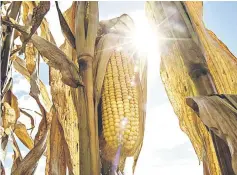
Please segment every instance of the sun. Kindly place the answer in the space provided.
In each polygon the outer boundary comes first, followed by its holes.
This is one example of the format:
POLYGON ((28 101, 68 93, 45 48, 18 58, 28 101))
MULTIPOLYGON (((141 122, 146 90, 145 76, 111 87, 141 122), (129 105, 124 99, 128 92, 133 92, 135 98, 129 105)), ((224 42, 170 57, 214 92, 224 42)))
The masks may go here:
POLYGON ((138 59, 143 59, 140 61, 146 61, 147 59, 147 64, 149 68, 147 71, 148 71, 148 78, 150 82, 154 81, 157 79, 157 75, 159 75, 158 70, 159 72, 161 57, 160 48, 160 44, 161 44, 159 39, 163 36, 158 32, 158 28, 156 28, 152 25, 149 22, 146 16, 145 17, 145 13, 144 9, 139 11, 135 11, 130 14, 129 14, 133 20, 135 25, 135 29, 132 35, 132 41, 136 50, 136 51, 139 55, 138 59))
POLYGON ((157 51, 158 47, 157 41, 159 40, 155 37, 157 36, 155 32, 156 31, 152 29, 151 25, 145 15, 145 12, 143 11, 134 11, 136 12, 132 12, 130 16, 131 16, 134 22, 135 26, 135 30, 132 35, 133 43, 135 44, 136 48, 138 51, 146 54, 150 54, 156 51, 157 51))

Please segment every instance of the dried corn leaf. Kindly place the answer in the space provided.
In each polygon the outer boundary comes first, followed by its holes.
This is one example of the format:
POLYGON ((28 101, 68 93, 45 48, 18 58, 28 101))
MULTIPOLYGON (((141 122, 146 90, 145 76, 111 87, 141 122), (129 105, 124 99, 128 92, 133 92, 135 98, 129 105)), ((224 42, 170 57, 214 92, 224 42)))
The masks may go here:
POLYGON ((31 114, 30 114, 24 110, 22 109, 20 109, 20 112, 29 118, 31 122, 31 125, 32 131, 31 131, 32 133, 34 126, 35 128, 34 119, 31 114))
POLYGON ((55 1, 56 7, 58 14, 60 22, 61 29, 63 33, 65 38, 67 41, 72 47, 72 48, 76 49, 75 40, 75 38, 64 17, 60 9, 57 1, 55 1))
MULTIPOLYGON (((43 19, 43 20, 40 27, 41 31, 41 32, 40 36, 45 39, 49 41, 50 41, 50 39, 49 35, 51 34, 52 35, 49 29, 49 26, 47 21, 45 20, 47 19, 43 19)), ((54 41, 55 42, 51 42, 56 45, 56 42, 54 41)), ((42 58, 45 60, 47 60, 47 58, 42 58)))
POLYGON ((13 63, 14 68, 21 74, 29 81, 30 81, 30 75, 26 67, 26 62, 22 59, 14 55, 11 57, 11 59, 13 63))
POLYGON ((16 120, 15 110, 8 104, 10 103, 4 102, 3 104, 2 119, 2 125, 4 129, 6 129, 15 124, 16 120))
POLYGON ((46 148, 46 144, 48 132, 48 130, 45 130, 43 134, 41 139, 40 140, 35 146, 26 156, 19 164, 19 165, 12 173, 12 175, 22 175, 30 173, 31 174, 33 173, 38 161, 43 154, 46 148))
POLYGON ((14 128, 14 132, 19 139, 27 148, 31 150, 34 146, 34 142, 33 140, 27 131, 26 126, 23 124, 19 123, 17 124, 16 124, 14 128))
POLYGON ((40 1, 38 5, 33 9, 32 24, 31 32, 29 36, 29 38, 33 35, 41 24, 42 21, 45 15, 46 15, 50 8, 50 1, 40 1))
POLYGON ((18 100, 16 96, 11 92, 13 91, 9 91, 10 95, 10 99, 11 97, 10 101, 11 107, 14 109, 16 118, 17 120, 20 116, 20 110, 18 106, 18 100))
MULTIPOLYGON (((34 98, 38 105, 41 111, 43 118, 42 120, 48 120, 50 121, 46 121, 50 123, 51 121, 52 120, 47 118, 47 114, 46 114, 47 112, 45 106, 43 106, 44 104, 44 102, 42 98, 39 84, 38 71, 38 66, 35 66, 33 73, 31 74, 30 81, 30 95, 34 98)), ((38 62, 38 59, 36 59, 36 62, 38 62)))
POLYGON ((36 35, 33 35, 31 39, 34 45, 40 53, 40 54, 48 59, 48 60, 47 64, 52 67, 59 70, 62 75, 62 81, 66 84, 70 86, 75 88, 83 85, 81 78, 79 75, 79 70, 77 66, 59 49, 54 45, 42 38, 36 35))
MULTIPOLYGON (((185 26, 183 21, 180 21, 180 16, 179 11, 176 6, 174 2, 147 2, 146 7, 147 15, 154 25, 154 27, 159 26, 156 30, 168 39, 160 41, 161 48, 158 49, 161 50, 161 59, 160 72, 162 80, 165 86, 166 91, 176 114, 179 119, 179 123, 182 130, 188 135, 199 158, 201 161, 203 158, 203 154, 207 162, 209 170, 212 175, 220 174, 220 170, 213 143, 210 135, 201 121, 196 115, 186 104, 185 98, 188 96, 193 96, 198 93, 193 83, 193 82, 188 73, 184 62, 185 58, 180 46, 184 42, 191 42, 192 36, 189 26, 185 26), (182 30, 176 30, 176 26, 182 27, 182 30), (174 41, 178 38, 181 41, 174 41), (175 37, 173 33, 175 29, 175 37)), ((191 48, 190 45, 184 45, 188 48, 187 52, 196 55, 200 56, 200 54, 191 48)))
POLYGON ((210 135, 203 124, 200 120, 187 106, 185 101, 185 97, 192 96, 196 93, 192 81, 189 76, 182 62, 180 50, 175 46, 170 52, 169 54, 162 57, 161 68, 160 68, 162 80, 166 87, 166 91, 168 95, 175 112, 179 119, 179 123, 182 130, 188 135, 199 158, 201 160, 203 159, 203 155, 208 154, 208 162, 211 174, 219 174, 219 168, 213 144, 210 135))
POLYGON ((33 9, 34 8, 30 9, 29 8, 29 7, 27 3, 23 2, 22 5, 23 8, 22 13, 22 20, 25 25, 28 26, 30 22, 29 18, 30 12, 32 15, 33 9))
POLYGON ((7 103, 6 106, 5 111, 3 108, 3 125, 5 129, 9 127, 10 126, 12 126, 16 122, 20 115, 20 111, 18 107, 18 102, 17 97, 13 94, 11 90, 7 90, 9 91, 5 94, 4 99, 5 102, 3 104, 7 103))
POLYGON ((66 160, 64 148, 65 142, 62 128, 58 120, 58 113, 57 115, 55 110, 54 113, 51 126, 50 135, 50 144, 48 148, 49 149, 50 149, 48 157, 49 159, 49 167, 47 173, 52 174, 62 175, 66 174, 66 160))
POLYGON ((225 141, 228 145, 231 152, 232 160, 232 166, 235 173, 236 175, 237 173, 237 137, 236 133, 237 129, 237 95, 233 95, 233 99, 231 95, 226 95, 222 97, 216 96, 205 96, 188 98, 187 100, 187 104, 198 114, 204 124, 209 128, 217 135, 225 141), (230 102, 229 101, 230 98, 235 104, 235 106, 230 102))
POLYGON ((36 7, 36 3, 33 1, 23 1, 22 4, 23 8, 22 19, 23 23, 27 26, 29 26, 32 20, 33 13, 33 9, 36 7))
POLYGON ((21 110, 25 110, 33 112, 38 115, 41 116, 42 116, 40 113, 34 110, 33 110, 26 108, 20 108, 20 112, 21 110))
POLYGON ((25 46, 27 42, 28 42, 31 37, 36 31, 41 24, 43 20, 45 15, 46 15, 50 8, 50 2, 46 1, 40 1, 37 6, 36 2, 29 2, 31 1, 23 3, 23 23, 27 26, 32 25, 30 29, 30 33, 25 39, 22 48, 25 49, 25 46))
MULTIPOLYGON (((39 81, 38 79, 38 83, 36 82, 37 83, 33 86, 39 86, 38 89, 40 93, 40 101, 42 101, 42 104, 46 111, 49 111, 51 107, 51 101, 48 94, 47 90, 45 86, 40 79, 39 81)), ((26 68, 26 64, 25 61, 16 56, 13 56, 12 59, 14 68, 20 73, 30 82, 33 82, 30 80, 32 79, 29 73, 26 68)), ((33 85, 32 83, 30 84, 33 85)))
POLYGON ((36 56, 37 52, 34 48, 32 42, 31 44, 30 42, 26 44, 25 53, 26 67, 28 71, 30 74, 30 75, 34 72, 36 64, 36 56))

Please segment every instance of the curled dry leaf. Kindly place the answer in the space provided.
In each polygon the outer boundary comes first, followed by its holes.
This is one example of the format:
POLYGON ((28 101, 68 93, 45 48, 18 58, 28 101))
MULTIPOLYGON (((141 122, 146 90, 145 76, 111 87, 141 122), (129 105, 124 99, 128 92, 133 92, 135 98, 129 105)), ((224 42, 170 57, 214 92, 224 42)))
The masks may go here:
POLYGON ((19 164, 19 165, 12 173, 12 175, 24 175, 29 173, 32 174, 36 166, 38 161, 45 151, 46 147, 47 138, 48 132, 48 130, 45 130, 40 140, 35 146, 26 156, 19 164))
POLYGON ((60 72, 62 75, 62 81, 66 84, 70 86, 75 88, 83 85, 82 80, 79 74, 79 68, 56 46, 48 41, 36 35, 33 35, 31 39, 34 45, 40 53, 40 54, 48 59, 47 65, 54 67, 55 69, 60 70, 60 72))
POLYGON ((224 97, 214 96, 204 96, 188 98, 187 100, 187 104, 198 114, 204 124, 209 128, 217 135, 225 141, 228 145, 231 153, 232 159, 232 167, 234 171, 235 174, 237 174, 237 137, 236 133, 237 129, 237 95, 224 95, 224 97), (230 98, 232 101, 229 101, 230 98), (233 100, 234 104, 232 104, 233 100))
POLYGON ((34 146, 34 144, 33 140, 27 131, 26 126, 24 124, 18 123, 19 124, 15 124, 14 131, 14 132, 19 139, 27 148, 31 150, 34 146))
MULTIPOLYGON (((29 117, 30 121, 31 119, 31 128, 33 129, 35 127, 34 122, 34 120, 31 114, 30 114, 24 110, 22 109, 20 109, 20 112, 26 116, 29 117)), ((33 130, 32 129, 32 131, 33 131, 33 130)))
POLYGON ((36 114, 40 116, 42 116, 42 114, 34 110, 33 110, 26 108, 20 108, 20 112, 21 110, 34 112, 36 114))

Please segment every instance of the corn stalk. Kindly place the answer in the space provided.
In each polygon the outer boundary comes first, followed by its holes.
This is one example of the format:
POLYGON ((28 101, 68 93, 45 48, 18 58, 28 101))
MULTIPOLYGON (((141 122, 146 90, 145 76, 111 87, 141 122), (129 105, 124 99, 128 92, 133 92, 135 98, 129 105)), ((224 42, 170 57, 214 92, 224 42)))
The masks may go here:
POLYGON ((81 165, 84 169, 80 174, 92 174, 99 175, 99 154, 98 133, 97 124, 98 126, 98 121, 94 114, 94 100, 93 71, 93 67, 92 65, 94 57, 94 49, 97 31, 98 21, 98 2, 78 2, 77 5, 75 20, 75 35, 77 56, 80 70, 80 74, 85 86, 77 93, 82 93, 81 95, 85 100, 84 108, 80 108, 81 111, 84 111, 80 118, 81 123, 80 127, 80 131, 81 165), (86 142, 87 139, 90 142, 86 142))

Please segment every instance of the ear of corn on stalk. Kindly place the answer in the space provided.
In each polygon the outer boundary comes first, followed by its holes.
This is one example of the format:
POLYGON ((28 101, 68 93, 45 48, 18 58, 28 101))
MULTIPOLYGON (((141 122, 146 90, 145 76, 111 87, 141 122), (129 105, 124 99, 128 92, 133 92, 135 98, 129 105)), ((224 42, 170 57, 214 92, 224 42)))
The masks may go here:
POLYGON ((100 21, 101 30, 97 39, 98 42, 96 48, 96 59, 93 61, 95 86, 94 92, 95 96, 95 105, 96 107, 95 114, 99 119, 100 151, 103 172, 109 173, 111 171, 123 171, 125 161, 127 157, 134 157, 134 163, 133 168, 135 168, 136 164, 142 145, 144 130, 145 109, 146 97, 146 58, 143 59, 137 58, 136 51, 131 39, 134 25, 131 19, 128 15, 121 15, 123 16, 106 21, 100 21), (108 161, 110 165, 107 165, 108 161))
POLYGON ((102 117, 103 137, 105 145, 104 152, 104 156, 108 159, 114 158, 115 154, 121 149, 120 153, 124 156, 132 156, 134 152, 139 144, 140 126, 139 124, 140 120, 139 109, 138 90, 137 85, 138 79, 138 75, 135 71, 135 68, 133 60, 122 53, 123 51, 113 50, 110 58, 107 64, 106 72, 104 78, 102 89, 102 117))

